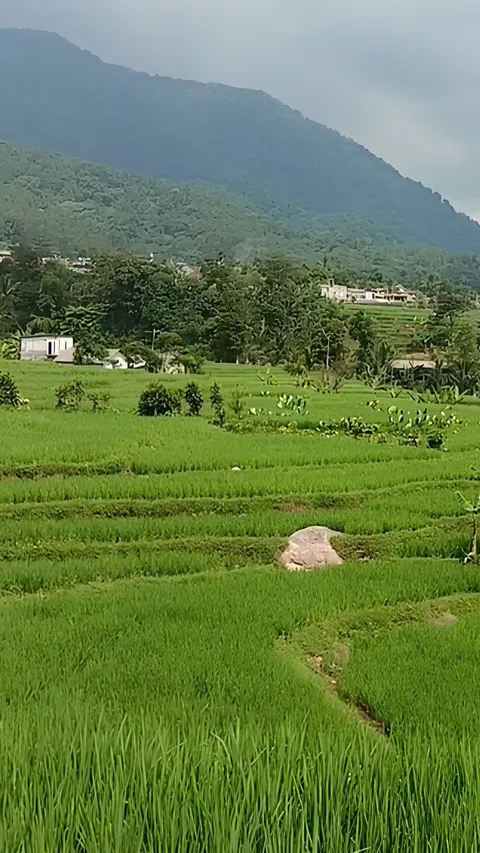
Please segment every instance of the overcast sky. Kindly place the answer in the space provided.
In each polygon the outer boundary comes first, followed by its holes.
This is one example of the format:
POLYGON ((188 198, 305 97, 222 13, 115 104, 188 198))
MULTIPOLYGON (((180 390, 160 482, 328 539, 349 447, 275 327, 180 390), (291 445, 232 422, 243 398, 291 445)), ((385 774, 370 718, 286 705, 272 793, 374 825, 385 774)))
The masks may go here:
POLYGON ((470 215, 480 217, 480 171, 477 166, 480 133, 478 36, 480 32, 480 0, 0 0, 0 27, 19 26, 55 31, 107 60, 152 73, 264 89, 305 114, 355 139, 408 175, 437 190, 470 215))

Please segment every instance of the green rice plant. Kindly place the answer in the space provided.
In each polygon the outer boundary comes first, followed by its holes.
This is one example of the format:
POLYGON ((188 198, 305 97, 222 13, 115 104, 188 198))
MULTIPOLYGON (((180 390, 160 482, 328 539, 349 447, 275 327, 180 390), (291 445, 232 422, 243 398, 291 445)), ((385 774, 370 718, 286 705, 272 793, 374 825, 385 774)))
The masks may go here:
MULTIPOLYGON (((337 395, 311 394, 309 418, 295 414, 296 432, 234 433, 216 429, 206 418, 137 418, 134 406, 150 380, 142 371, 103 371, 94 367, 74 367, 68 375, 99 394, 112 393, 117 408, 99 416, 85 407, 66 418, 53 409, 52 393, 58 367, 12 362, 12 376, 31 398, 31 408, 20 417, 6 407, 0 411, 2 450, 0 485, 0 703, 1 850, 74 853, 146 853, 155 850, 344 853, 369 849, 383 853, 469 853, 480 845, 476 670, 480 576, 477 566, 459 560, 471 543, 471 520, 455 491, 468 495, 478 463, 479 404, 469 401, 469 421, 458 433, 452 428, 449 454, 434 454, 425 446, 352 440, 351 436, 310 434, 321 420, 386 430, 390 392, 378 390, 378 412, 364 408, 372 392, 349 380, 337 395), (319 523, 343 534, 333 541, 346 563, 321 572, 288 573, 277 562, 278 553, 294 530, 319 523), (349 661, 331 672, 340 679, 334 691, 307 662, 334 654, 332 639, 351 648, 349 661), (357 700, 386 721, 389 739, 358 718, 357 700), (433 617, 448 606, 459 622, 441 634, 433 617)), ((214 383, 222 400, 242 384, 254 409, 263 403, 255 366, 209 364, 195 382, 204 398, 214 383)), ((297 395, 292 378, 272 368, 278 395, 297 395)), ((165 375, 165 389, 178 393, 186 380, 165 375)), ((442 408, 433 402, 428 413, 440 416, 442 408)))
MULTIPOLYGON (((461 737, 474 730, 480 709, 480 688, 478 668, 475 664, 480 655, 480 617, 478 613, 462 616, 444 624, 453 625, 453 629, 441 631, 441 611, 434 611, 426 624, 407 624, 373 632, 359 633, 352 644, 349 661, 344 670, 341 683, 342 695, 358 704, 369 708, 377 719, 387 721, 391 737, 400 742, 413 730, 445 737, 461 737), (447 672, 449 689, 445 691, 445 676, 447 672), (395 678, 391 679, 391 670, 395 669, 395 678)), ((455 598, 450 608, 445 605, 449 614, 455 609, 455 598)), ((469 605, 465 602, 467 613, 469 605)))

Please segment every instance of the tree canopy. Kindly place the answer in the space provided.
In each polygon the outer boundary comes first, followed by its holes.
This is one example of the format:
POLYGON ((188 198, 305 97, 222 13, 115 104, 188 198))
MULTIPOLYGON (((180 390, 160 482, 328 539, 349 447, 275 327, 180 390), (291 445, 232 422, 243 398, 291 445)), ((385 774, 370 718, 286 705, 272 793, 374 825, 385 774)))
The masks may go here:
POLYGON ((58 252, 64 255, 102 255, 121 250, 153 255, 157 258, 203 262, 205 258, 215 258, 221 253, 241 264, 280 254, 335 272, 337 279, 354 283, 396 283, 416 287, 421 280, 431 277, 480 290, 480 258, 474 255, 451 254, 436 248, 413 246, 396 242, 372 223, 352 217, 321 217, 290 212, 285 225, 278 222, 277 209, 259 215, 251 203, 222 188, 196 184, 175 184, 143 178, 114 170, 106 166, 89 164, 0 142, 0 243, 36 246, 46 253, 58 252))

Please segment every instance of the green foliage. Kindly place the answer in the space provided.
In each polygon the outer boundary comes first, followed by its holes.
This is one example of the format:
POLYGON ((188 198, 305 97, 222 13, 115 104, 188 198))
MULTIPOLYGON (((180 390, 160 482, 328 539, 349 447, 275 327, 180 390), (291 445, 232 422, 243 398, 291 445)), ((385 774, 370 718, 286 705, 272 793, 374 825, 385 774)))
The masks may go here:
POLYGON ((55 390, 56 398, 56 407, 63 410, 74 411, 79 409, 86 393, 84 384, 80 379, 75 379, 60 386, 55 390))
POLYGON ((189 409, 189 414, 196 417, 200 415, 204 400, 199 387, 197 383, 191 382, 187 384, 185 391, 185 400, 189 409))
POLYGON ((133 341, 123 346, 122 351, 129 363, 129 366, 134 367, 136 363, 143 361, 145 364, 145 369, 150 373, 157 373, 162 369, 163 363, 162 356, 157 352, 153 350, 141 341, 133 341))
POLYGON ((5 340, 1 343, 0 350, 0 355, 3 359, 8 360, 18 360, 20 357, 20 339, 15 337, 10 337, 5 340))
POLYGON ((259 378, 263 385, 268 387, 277 386, 278 382, 277 378, 270 368, 267 368, 264 374, 259 374, 259 378))
POLYGON ((202 369, 205 361, 204 357, 195 353, 188 353, 185 355, 178 356, 176 360, 178 364, 184 367, 186 374, 191 374, 198 375, 202 373, 202 369))
MULTIPOLYGON (((118 249, 166 258, 186 258, 200 262, 221 252, 241 263, 251 263, 257 258, 285 252, 298 260, 320 265, 318 274, 324 277, 332 268, 340 279, 359 284, 378 283, 378 278, 418 288, 427 275, 480 291, 480 264, 477 247, 472 255, 448 254, 440 249, 418 246, 419 239, 410 237, 403 243, 385 227, 385 220, 375 225, 358 215, 322 215, 300 212, 290 205, 267 202, 260 194, 240 194, 236 188, 156 181, 99 166, 4 143, 0 145, 0 177, 5 189, 0 196, 0 239, 9 244, 40 246, 44 255, 58 252, 67 256, 108 255, 118 249), (322 266, 327 255, 327 270, 322 266)), ((5 264, 0 277, 0 333, 3 320, 11 323, 13 314, 21 313, 21 329, 32 319, 31 294, 38 294, 42 303, 41 315, 57 317, 72 301, 68 293, 79 288, 78 276, 57 263, 35 269, 28 291, 20 287, 15 270, 5 264)), ((249 277, 228 301, 219 287, 210 321, 215 328, 215 358, 231 360, 234 353, 249 345, 235 318, 243 310, 249 277)), ((131 295, 135 289, 141 294, 145 279, 126 278, 125 317, 132 321, 141 307, 145 315, 160 314, 168 301, 167 275, 150 300, 136 304, 131 295)), ((122 296, 115 268, 110 265, 109 293, 120 308, 115 294, 122 296)), ((169 312, 163 314, 163 322, 169 327, 169 312)))
POLYGON ((2 371, 0 374, 0 406, 7 406, 17 408, 26 405, 27 401, 20 396, 17 385, 13 377, 10 373, 2 371))
POLYGON ((84 306, 70 307, 65 311, 64 322, 64 333, 73 336, 75 346, 74 363, 79 365, 101 360, 106 357, 106 345, 101 329, 101 323, 105 313, 102 309, 92 305, 84 306))
POLYGON ((101 412, 108 410, 110 403, 112 395, 108 392, 94 392, 92 391, 87 394, 87 398, 91 401, 92 405, 92 410, 95 412, 101 412))
POLYGON ((214 413, 213 422, 216 425, 223 428, 226 422, 226 413, 224 403, 224 399, 219 386, 215 381, 210 388, 210 402, 214 413))
POLYGON ((228 396, 228 406, 235 418, 239 420, 243 417, 245 410, 245 403, 246 389, 241 386, 235 386, 228 396))
POLYGON ((153 382, 141 393, 139 401, 137 411, 140 416, 174 416, 180 414, 181 406, 182 392, 176 389, 170 389, 160 382, 153 382))
POLYGON ((290 413, 301 415, 306 415, 308 414, 306 398, 298 395, 291 395, 283 394, 278 396, 277 403, 276 402, 277 409, 281 410, 284 416, 290 413))

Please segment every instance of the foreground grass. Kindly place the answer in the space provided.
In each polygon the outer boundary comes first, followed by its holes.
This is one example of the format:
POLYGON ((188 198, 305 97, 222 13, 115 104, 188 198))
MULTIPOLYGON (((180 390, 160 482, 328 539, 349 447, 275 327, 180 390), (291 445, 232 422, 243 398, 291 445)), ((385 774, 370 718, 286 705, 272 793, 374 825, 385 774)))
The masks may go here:
MULTIPOLYGON (((474 400, 459 412, 468 423, 449 440, 447 453, 334 438, 294 435, 232 435, 216 429, 205 419, 140 419, 132 412, 141 389, 152 378, 138 372, 112 373, 83 369, 68 372, 112 393, 114 411, 103 414, 54 412, 54 388, 66 373, 50 365, 13 365, 22 393, 31 399, 31 411, 0 412, 2 442, 0 492, 0 850, 18 853, 148 853, 157 850, 230 853, 355 853, 369 849, 378 853, 469 853, 480 848, 477 604, 480 596, 480 571, 461 561, 469 549, 470 525, 454 492, 473 493, 478 462, 480 408, 474 400), (335 544, 347 560, 341 568, 305 575, 289 575, 276 565, 277 550, 293 531, 308 524, 324 524, 344 534, 335 544), (442 634, 427 619, 447 601, 459 624, 442 634), (312 657, 336 675, 343 704, 328 694, 323 677, 308 664, 312 657), (360 703, 383 722, 388 738, 359 723, 354 706, 360 703), (349 646, 350 658, 341 666, 335 658, 335 643, 349 646)), ((351 382, 340 395, 309 394, 309 419, 367 414, 366 400, 385 395, 351 382)), ((198 380, 206 392, 214 377, 226 391, 243 383, 251 405, 268 405, 255 368, 217 365, 198 380)), ((289 376, 277 370, 278 391, 294 391, 289 376)))
MULTIPOLYGON (((433 735, 427 740, 413 729, 395 748, 339 711, 323 691, 320 681, 290 655, 277 652, 274 639, 292 634, 300 623, 321 621, 334 612, 347 614, 353 608, 423 600, 460 590, 480 592, 479 571, 451 562, 427 561, 420 572, 418 560, 384 564, 346 566, 339 570, 300 577, 264 570, 172 581, 143 581, 58 593, 44 600, 30 598, 3 602, 0 635, 1 722, 0 770, 4 780, 2 846, 7 850, 148 851, 152 849, 304 851, 355 851, 369 846, 380 851, 475 849, 479 839, 478 786, 479 747, 474 719, 452 738, 433 735)), ((421 676, 430 678, 435 670, 435 658, 421 676)))

